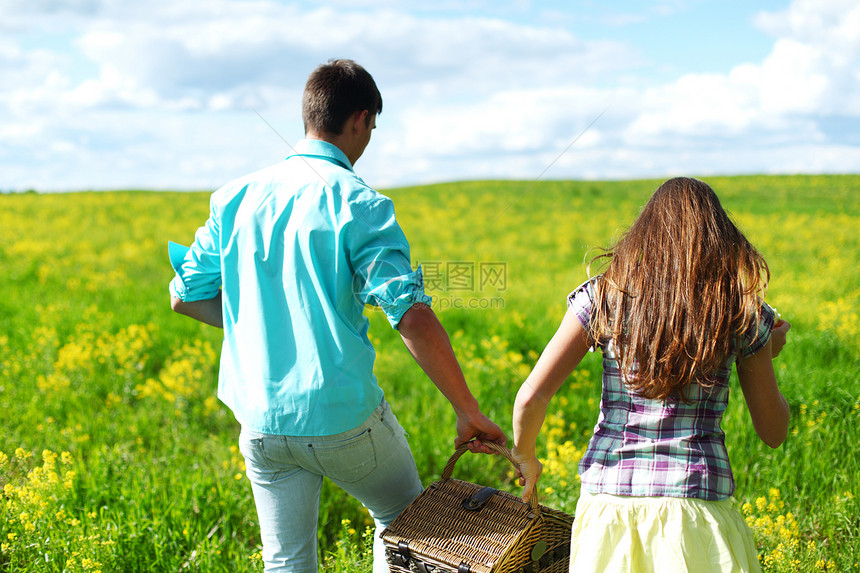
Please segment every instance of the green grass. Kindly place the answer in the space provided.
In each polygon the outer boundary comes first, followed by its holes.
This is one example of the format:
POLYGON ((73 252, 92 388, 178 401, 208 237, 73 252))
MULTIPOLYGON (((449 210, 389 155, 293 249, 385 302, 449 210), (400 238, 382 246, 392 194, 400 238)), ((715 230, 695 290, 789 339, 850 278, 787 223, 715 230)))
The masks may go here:
MULTIPOLYGON (((236 445, 239 425, 214 398, 220 332, 170 312, 166 286, 172 275, 166 256, 167 239, 188 243, 208 213, 208 193, 115 192, 0 196, 0 408, 5 415, 0 442, 0 570, 31 572, 90 571, 260 571, 259 538, 253 501, 236 445)), ((792 324, 788 345, 776 362, 781 387, 793 410, 789 438, 779 450, 770 450, 756 438, 739 392, 734 391, 724 423, 737 485, 735 502, 752 524, 767 571, 860 571, 860 455, 860 318, 860 176, 706 177, 770 265, 773 276, 768 298, 792 324)), ((489 182, 447 184, 388 191, 412 247, 412 260, 438 279, 433 291, 467 378, 485 411, 508 431, 514 394, 563 316, 566 294, 585 279, 584 259, 630 223, 659 181, 579 182, 489 182), (478 279, 482 269, 504 270, 503 279, 465 284, 452 273, 471 267, 478 279)), ((378 355, 375 374, 408 434, 424 484, 437 479, 453 449, 454 415, 378 312, 368 311, 378 355)), ((596 419, 600 385, 599 354, 591 354, 554 399, 541 446, 548 470, 538 487, 542 503, 572 512, 579 490, 575 468, 596 419)), ((366 512, 360 505, 326 481, 320 515, 320 554, 326 572, 369 571, 366 512)), ((456 464, 455 477, 517 491, 504 459, 467 455, 456 464)))

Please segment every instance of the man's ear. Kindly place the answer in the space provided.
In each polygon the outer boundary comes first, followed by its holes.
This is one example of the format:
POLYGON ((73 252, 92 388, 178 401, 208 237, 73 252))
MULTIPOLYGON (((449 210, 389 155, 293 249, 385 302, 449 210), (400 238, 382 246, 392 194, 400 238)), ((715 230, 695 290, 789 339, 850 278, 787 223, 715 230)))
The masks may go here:
POLYGON ((354 133, 358 133, 360 130, 366 126, 367 117, 369 112, 368 110, 361 110, 353 113, 352 120, 352 128, 354 133))

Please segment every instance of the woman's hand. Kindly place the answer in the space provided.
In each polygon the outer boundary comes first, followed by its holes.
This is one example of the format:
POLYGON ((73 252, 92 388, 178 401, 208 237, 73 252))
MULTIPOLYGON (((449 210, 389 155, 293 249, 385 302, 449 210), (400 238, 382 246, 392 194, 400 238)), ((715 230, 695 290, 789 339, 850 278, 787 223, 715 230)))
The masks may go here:
POLYGON ((772 343, 771 350, 773 358, 777 357, 786 343, 787 337, 787 333, 791 326, 786 320, 779 319, 772 329, 771 337, 772 343))
POLYGON ((516 476, 519 481, 519 485, 524 486, 523 496, 523 500, 528 502, 536 484, 542 473, 543 465, 534 455, 528 456, 521 453, 514 447, 512 450, 512 456, 517 465, 516 476))

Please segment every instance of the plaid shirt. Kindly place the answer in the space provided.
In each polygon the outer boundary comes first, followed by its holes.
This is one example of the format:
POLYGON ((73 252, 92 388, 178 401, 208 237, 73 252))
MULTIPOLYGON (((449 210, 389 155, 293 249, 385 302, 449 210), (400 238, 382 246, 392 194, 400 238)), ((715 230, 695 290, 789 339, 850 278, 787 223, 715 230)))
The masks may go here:
MULTIPOLYGON (((687 388, 690 404, 675 400, 660 401, 645 398, 629 392, 622 379, 613 349, 608 345, 603 348, 603 373, 600 415, 585 455, 579 465, 582 487, 589 492, 629 496, 693 497, 708 500, 727 499, 734 492, 734 481, 720 423, 729 398, 729 382, 734 355, 729 356, 717 373, 715 385, 710 390, 693 383, 687 388)), ((568 307, 587 328, 594 300, 594 281, 587 281, 568 296, 568 307)), ((774 322, 774 312, 765 304, 758 330, 748 335, 742 355, 746 358, 762 348, 769 338, 774 322)))

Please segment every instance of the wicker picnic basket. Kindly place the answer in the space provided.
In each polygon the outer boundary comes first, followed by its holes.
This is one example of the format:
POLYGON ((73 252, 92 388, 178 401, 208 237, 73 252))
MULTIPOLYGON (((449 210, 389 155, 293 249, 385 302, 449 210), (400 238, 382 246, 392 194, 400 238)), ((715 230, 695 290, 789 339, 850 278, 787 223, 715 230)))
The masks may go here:
MULTIPOLYGON (((528 503, 509 493, 450 478, 455 463, 468 448, 464 445, 457 449, 447 463, 440 480, 433 483, 409 505, 381 535, 386 547, 386 555, 391 573, 568 573, 570 540, 573 517, 563 512, 539 505, 534 490, 528 503)), ((514 463, 510 450, 492 443, 485 444, 514 463)))

